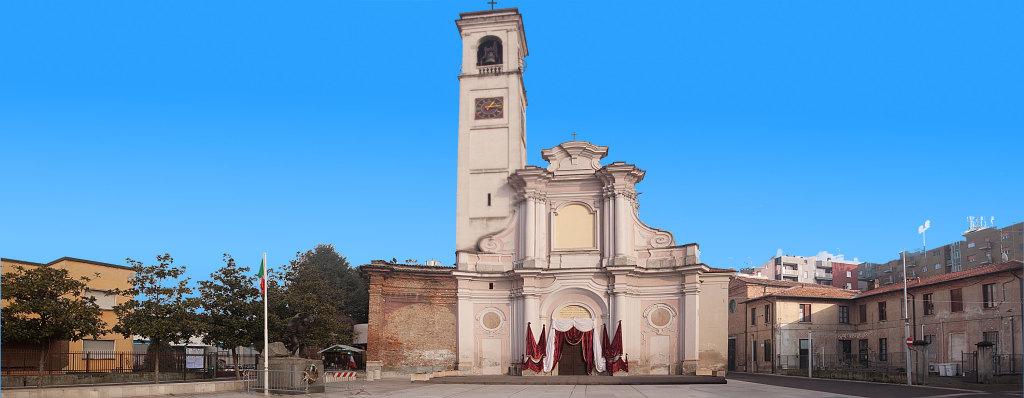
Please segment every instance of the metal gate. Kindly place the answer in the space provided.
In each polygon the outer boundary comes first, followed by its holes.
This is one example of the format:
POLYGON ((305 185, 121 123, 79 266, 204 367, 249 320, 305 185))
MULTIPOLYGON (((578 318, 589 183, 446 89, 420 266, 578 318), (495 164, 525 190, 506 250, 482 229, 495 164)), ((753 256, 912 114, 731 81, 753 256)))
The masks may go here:
POLYGON ((967 382, 978 383, 978 356, 977 352, 962 352, 962 358, 963 380, 967 382))

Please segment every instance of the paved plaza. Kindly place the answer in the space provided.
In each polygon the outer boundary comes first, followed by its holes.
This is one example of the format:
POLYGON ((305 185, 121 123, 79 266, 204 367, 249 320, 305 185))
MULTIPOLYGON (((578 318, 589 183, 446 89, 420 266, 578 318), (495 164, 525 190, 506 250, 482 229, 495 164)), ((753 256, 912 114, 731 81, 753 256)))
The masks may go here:
MULTIPOLYGON (((617 398, 621 397, 652 398, 686 397, 703 398, 804 398, 859 397, 930 397, 934 398, 965 397, 1021 397, 1021 393, 1010 386, 998 387, 978 385, 990 391, 944 388, 910 387, 898 385, 829 380, 757 375, 734 374, 729 376, 727 384, 655 385, 523 385, 414 383, 404 379, 387 379, 373 382, 357 381, 331 384, 325 394, 311 394, 310 397, 382 397, 405 398, 483 398, 514 397, 529 398, 564 397, 617 398)), ((262 395, 253 393, 197 395, 191 398, 248 398, 262 395)))

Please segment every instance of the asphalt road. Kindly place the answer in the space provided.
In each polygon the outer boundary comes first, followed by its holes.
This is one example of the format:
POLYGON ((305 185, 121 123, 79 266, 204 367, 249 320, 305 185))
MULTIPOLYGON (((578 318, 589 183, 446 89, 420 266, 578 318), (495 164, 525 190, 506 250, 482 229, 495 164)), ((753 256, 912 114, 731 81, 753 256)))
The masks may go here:
POLYGON ((792 377, 772 375, 737 373, 729 373, 726 379, 811 391, 833 394, 840 394, 864 397, 957 397, 1018 397, 1022 396, 1019 385, 988 385, 974 384, 966 385, 962 388, 938 388, 889 384, 826 379, 812 379, 801 377, 792 377))

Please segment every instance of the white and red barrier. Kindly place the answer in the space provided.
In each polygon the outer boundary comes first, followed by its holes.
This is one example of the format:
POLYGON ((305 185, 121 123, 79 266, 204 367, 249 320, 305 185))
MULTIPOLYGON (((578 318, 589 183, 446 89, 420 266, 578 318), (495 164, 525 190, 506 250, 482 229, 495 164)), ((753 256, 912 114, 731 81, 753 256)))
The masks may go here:
POLYGON ((330 382, 349 381, 357 379, 357 372, 353 371, 325 371, 324 374, 325 382, 330 382))

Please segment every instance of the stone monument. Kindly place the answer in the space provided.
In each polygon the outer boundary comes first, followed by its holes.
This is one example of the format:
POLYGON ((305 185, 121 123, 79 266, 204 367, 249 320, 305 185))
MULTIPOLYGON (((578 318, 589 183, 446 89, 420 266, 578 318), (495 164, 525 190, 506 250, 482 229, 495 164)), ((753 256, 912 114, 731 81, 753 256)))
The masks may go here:
MULTIPOLYGON (((308 359, 292 355, 283 342, 274 342, 269 345, 269 387, 273 392, 278 393, 324 392, 323 362, 319 359, 308 359)), ((263 389, 263 379, 261 373, 259 379, 255 381, 258 389, 263 389)), ((262 372, 263 366, 263 357, 261 354, 256 368, 262 372)))

